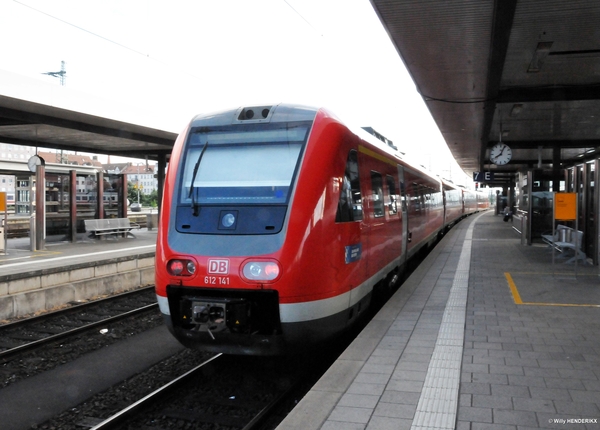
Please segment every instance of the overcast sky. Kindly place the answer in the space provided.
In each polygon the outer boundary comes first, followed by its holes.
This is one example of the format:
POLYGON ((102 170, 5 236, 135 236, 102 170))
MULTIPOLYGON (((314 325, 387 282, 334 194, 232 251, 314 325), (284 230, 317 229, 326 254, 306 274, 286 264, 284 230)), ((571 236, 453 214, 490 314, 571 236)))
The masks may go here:
POLYGON ((164 116, 166 127, 178 132, 194 114, 249 104, 289 102, 327 107, 348 123, 358 126, 370 126, 392 140, 401 151, 411 154, 422 164, 440 174, 458 179, 458 170, 443 139, 368 0, 137 0, 0 0, 1 69, 59 85, 59 79, 42 73, 60 71, 62 60, 66 63, 66 89, 77 90, 164 116))

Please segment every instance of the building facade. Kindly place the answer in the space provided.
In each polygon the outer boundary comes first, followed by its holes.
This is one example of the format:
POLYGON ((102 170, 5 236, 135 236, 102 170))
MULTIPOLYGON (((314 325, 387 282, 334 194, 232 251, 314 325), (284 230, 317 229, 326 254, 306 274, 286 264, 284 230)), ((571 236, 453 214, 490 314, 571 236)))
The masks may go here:
MULTIPOLYGON (((133 183, 135 189, 144 194, 149 194, 158 189, 158 182, 155 176, 156 166, 141 162, 136 164, 132 162, 114 164, 103 164, 99 161, 97 156, 90 156, 58 150, 41 149, 36 151, 36 147, 23 146, 5 143, 0 143, 0 163, 17 161, 25 164, 29 158, 37 153, 46 163, 93 167, 104 172, 107 177, 112 175, 127 174, 129 184, 133 183)), ((29 180, 27 186, 23 185, 23 174, 18 179, 15 175, 5 174, 0 174, 0 191, 7 192, 7 205, 14 205, 16 200, 16 194, 26 189, 30 189, 31 185, 29 180)), ((76 187, 78 201, 96 193, 96 177, 92 175, 82 176, 78 175, 76 187)), ((52 177, 49 182, 53 182, 52 177)))
MULTIPOLYGON (((30 157, 36 153, 36 149, 32 147, 17 145, 6 143, 0 143, 0 161, 27 161, 30 157)), ((7 202, 9 205, 13 205, 15 201, 16 187, 16 179, 14 175, 0 174, 0 192, 7 192, 7 202)))

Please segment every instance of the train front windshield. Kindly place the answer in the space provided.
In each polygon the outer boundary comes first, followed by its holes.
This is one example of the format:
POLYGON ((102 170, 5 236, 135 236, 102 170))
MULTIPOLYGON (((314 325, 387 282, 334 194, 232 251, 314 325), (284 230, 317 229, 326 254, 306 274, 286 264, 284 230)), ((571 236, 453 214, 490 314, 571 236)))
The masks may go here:
POLYGON ((180 192, 180 203, 198 205, 287 204, 293 179, 303 147, 307 138, 311 123, 291 124, 260 125, 253 127, 237 127, 217 128, 203 127, 192 130, 187 146, 180 192))

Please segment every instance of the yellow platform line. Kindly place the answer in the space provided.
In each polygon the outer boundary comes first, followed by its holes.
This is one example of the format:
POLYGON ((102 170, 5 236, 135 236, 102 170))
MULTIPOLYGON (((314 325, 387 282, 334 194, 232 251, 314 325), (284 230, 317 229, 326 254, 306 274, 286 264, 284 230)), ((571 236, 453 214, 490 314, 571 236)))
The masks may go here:
POLYGON ((506 272, 504 274, 509 286, 511 292, 513 297, 514 303, 518 305, 550 306, 576 307, 600 307, 600 305, 594 304, 573 304, 551 303, 529 302, 523 302, 516 286, 514 282, 510 273, 506 272))
POLYGON ((62 254, 62 252, 58 251, 47 251, 39 250, 41 251, 35 250, 33 255, 22 256, 20 257, 4 258, 0 259, 0 266, 6 263, 7 262, 18 260, 22 260, 42 257, 50 255, 55 255, 62 254))
POLYGON ((510 274, 511 273, 505 272, 504 274, 506 278, 513 297, 514 303, 518 305, 524 304, 523 303, 517 288, 510 274))
MULTIPOLYGON (((569 275, 573 276, 573 270, 568 270, 560 271, 560 270, 552 273, 544 272, 511 272, 516 275, 537 276, 563 275, 569 275)), ((599 277, 598 273, 578 273, 576 277, 593 277, 591 276, 599 277)))

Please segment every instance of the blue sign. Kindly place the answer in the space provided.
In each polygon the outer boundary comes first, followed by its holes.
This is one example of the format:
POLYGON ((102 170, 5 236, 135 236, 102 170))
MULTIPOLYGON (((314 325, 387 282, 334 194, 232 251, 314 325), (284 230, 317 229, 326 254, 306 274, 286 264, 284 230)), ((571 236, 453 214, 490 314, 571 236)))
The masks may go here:
POLYGON ((345 247, 345 263, 347 264, 360 260, 361 256, 361 251, 362 247, 360 243, 359 244, 351 245, 345 247))

